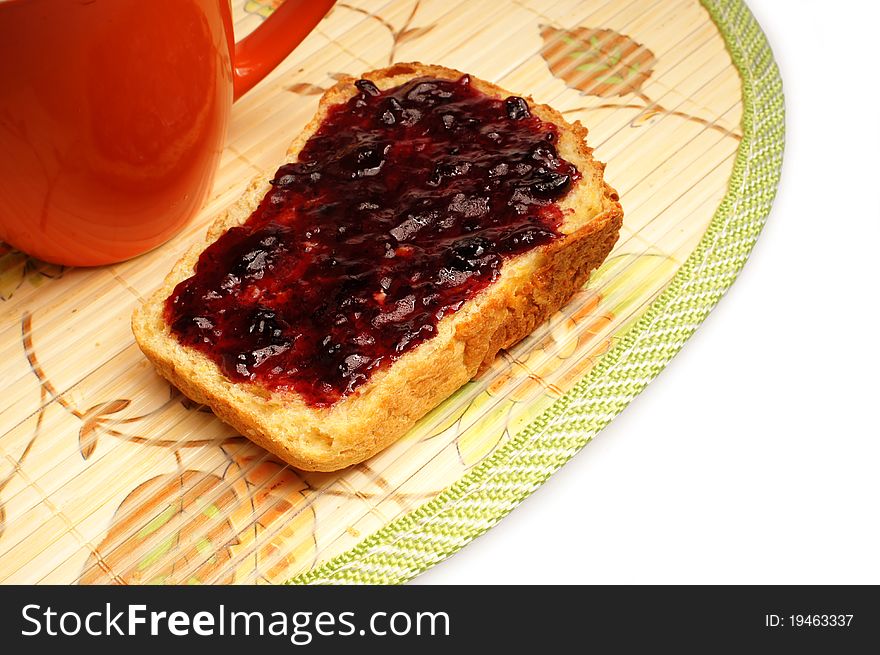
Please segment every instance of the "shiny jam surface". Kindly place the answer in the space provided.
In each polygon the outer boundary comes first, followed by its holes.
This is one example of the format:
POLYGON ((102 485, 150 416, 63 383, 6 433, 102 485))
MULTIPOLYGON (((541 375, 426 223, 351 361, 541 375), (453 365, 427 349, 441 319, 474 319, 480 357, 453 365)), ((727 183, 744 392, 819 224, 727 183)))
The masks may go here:
POLYGON ((232 380, 256 382, 270 389, 295 390, 312 406, 329 406, 353 391, 374 373, 435 334, 438 322, 496 279, 505 259, 557 238, 563 216, 557 202, 581 173, 556 153, 557 128, 533 115, 523 98, 496 99, 481 93, 466 76, 456 80, 419 78, 383 92, 367 79, 356 82, 357 94, 346 103, 332 107, 318 131, 307 141, 296 162, 283 165, 276 173, 270 190, 244 225, 230 229, 200 255, 194 275, 180 283, 166 302, 166 318, 178 340, 209 355, 232 380))

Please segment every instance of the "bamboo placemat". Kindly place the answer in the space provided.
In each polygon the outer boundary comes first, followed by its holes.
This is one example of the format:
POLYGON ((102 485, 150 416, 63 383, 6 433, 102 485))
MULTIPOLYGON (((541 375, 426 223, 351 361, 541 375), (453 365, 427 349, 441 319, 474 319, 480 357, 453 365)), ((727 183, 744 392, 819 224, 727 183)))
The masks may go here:
MULTIPOLYGON (((754 121, 754 97, 776 84, 762 104, 782 103, 775 68, 759 30, 743 5, 735 0, 700 5, 696 0, 528 0, 475 2, 439 0, 351 0, 339 3, 300 47, 270 77, 237 103, 212 198, 196 220, 170 243, 128 263, 98 269, 68 270, 35 261, 0 245, 0 556, 0 582, 214 583, 304 581, 397 581, 409 578, 487 529, 573 454, 661 369, 729 285, 752 245, 773 195, 781 150, 781 104, 761 126, 754 121), (134 344, 128 324, 132 308, 151 291, 217 212, 234 200, 258 171, 276 168, 291 140, 314 112, 318 96, 340 76, 412 59, 459 68, 551 105, 590 128, 589 142, 621 196, 626 216, 620 239, 609 259, 570 304, 432 413, 401 441, 364 464, 331 475, 290 470, 158 379, 134 344), (675 309, 682 285, 691 282, 687 304, 675 309), (766 79, 739 75, 760 66, 766 79)), ((254 28, 279 0, 234 0, 237 36, 254 28)))

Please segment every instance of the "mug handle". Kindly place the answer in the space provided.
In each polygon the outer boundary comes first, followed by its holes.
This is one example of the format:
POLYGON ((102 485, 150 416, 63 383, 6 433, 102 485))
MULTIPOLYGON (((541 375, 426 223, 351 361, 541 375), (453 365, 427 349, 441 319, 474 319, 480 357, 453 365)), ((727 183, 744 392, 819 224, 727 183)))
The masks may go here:
POLYGON ((233 59, 233 99, 237 100, 261 80, 285 58, 311 31, 331 8, 336 0, 286 0, 256 29, 246 37, 235 44, 233 59))

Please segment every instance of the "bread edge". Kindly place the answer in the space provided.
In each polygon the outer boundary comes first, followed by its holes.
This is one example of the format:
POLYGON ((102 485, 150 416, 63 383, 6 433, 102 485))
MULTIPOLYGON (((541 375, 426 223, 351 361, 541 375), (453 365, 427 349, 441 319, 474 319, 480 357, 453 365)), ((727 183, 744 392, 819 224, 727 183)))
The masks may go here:
MULTIPOLYGON (((179 281, 188 277, 201 252, 231 226, 245 222, 264 194, 275 170, 258 175, 239 199, 212 222, 204 240, 193 245, 177 262, 161 286, 132 315, 132 330, 140 348, 162 376, 194 401, 210 406, 216 415, 250 439, 300 470, 332 471, 363 461, 397 440, 421 418, 493 361, 499 350, 509 347, 529 334, 555 312, 586 283, 590 273, 602 263, 616 242, 623 214, 616 192, 603 179, 604 165, 592 158, 592 149, 586 145, 587 130, 579 122, 569 123, 560 113, 527 97, 532 111, 572 134, 576 140, 583 183, 598 184, 602 190, 600 211, 578 230, 507 262, 501 278, 466 304, 470 311, 461 310, 441 321, 437 336, 419 345, 386 369, 375 374, 357 393, 328 408, 298 408, 288 416, 293 421, 305 410, 313 412, 309 435, 283 435, 270 427, 266 412, 285 412, 285 404, 297 403, 297 393, 268 391, 256 385, 229 381, 206 355, 178 343, 165 324, 163 314, 165 300, 179 281), (378 411, 355 413, 356 419, 346 425, 347 435, 328 434, 320 429, 338 407, 348 407, 377 391, 396 406, 388 408, 380 401, 378 411), (405 380, 398 380, 382 394, 382 384, 388 384, 389 373, 417 359, 444 360, 443 367, 415 368, 405 380), (530 258, 534 260, 508 294, 495 293, 508 271, 530 258), (155 334, 157 315, 165 329, 155 334), (264 403, 263 410, 246 407, 264 403), (448 334, 441 340, 441 325, 448 334), (205 380, 202 371, 214 380, 205 380), (243 394, 252 396, 243 403, 243 394), (400 403, 401 393, 408 397, 400 403)), ((345 78, 326 91, 314 116, 287 150, 289 162, 323 121, 323 108, 344 101, 357 77, 345 78)), ((409 77, 432 76, 453 79, 465 74, 453 69, 412 62, 364 73, 364 78, 379 82, 404 75, 409 77)), ((472 76, 472 83, 488 94, 505 97, 512 93, 472 76)))

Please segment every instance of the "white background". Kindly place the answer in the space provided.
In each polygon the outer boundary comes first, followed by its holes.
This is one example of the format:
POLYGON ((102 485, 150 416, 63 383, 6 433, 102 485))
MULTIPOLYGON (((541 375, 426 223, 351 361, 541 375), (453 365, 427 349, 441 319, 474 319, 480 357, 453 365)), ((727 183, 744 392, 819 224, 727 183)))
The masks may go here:
POLYGON ((657 379, 593 442, 495 528, 415 581, 424 583, 880 583, 880 358, 878 354, 880 286, 880 97, 877 72, 880 65, 880 9, 872 0, 749 0, 749 4, 769 38, 784 79, 787 114, 787 139, 782 182, 766 227, 738 280, 690 341, 657 379))

